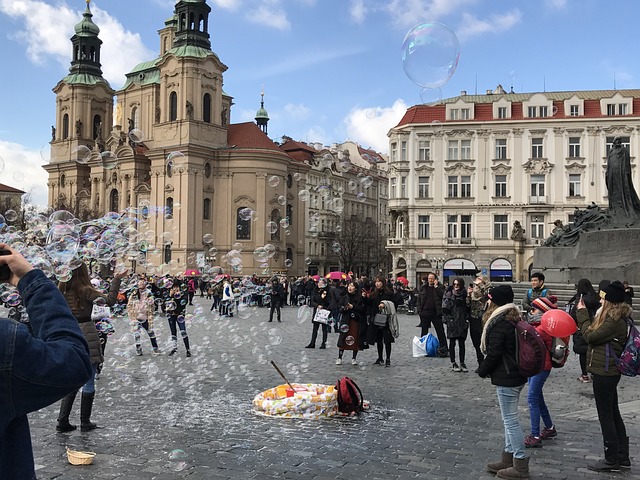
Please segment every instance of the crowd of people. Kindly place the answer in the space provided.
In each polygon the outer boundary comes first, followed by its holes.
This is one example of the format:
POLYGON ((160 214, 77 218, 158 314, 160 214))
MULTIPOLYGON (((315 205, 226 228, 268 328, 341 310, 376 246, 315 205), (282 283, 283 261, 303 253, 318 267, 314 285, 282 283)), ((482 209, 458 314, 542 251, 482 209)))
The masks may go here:
MULTIPOLYGON (((534 273, 521 307, 514 305, 514 292, 508 284, 490 285, 485 277, 479 276, 467 286, 461 277, 452 278, 449 286, 442 285, 435 274, 429 273, 417 292, 408 290, 404 284, 380 277, 371 280, 365 277, 332 280, 307 276, 291 279, 284 277, 234 279, 226 274, 204 282, 200 278, 167 275, 149 277, 121 271, 112 278, 91 277, 87 265, 80 261, 67 280, 58 282, 55 293, 41 284, 54 284, 37 273, 28 273, 33 269, 16 251, 1 259, 15 270, 11 281, 23 292, 28 321, 2 320, 12 323, 15 338, 19 340, 28 335, 28 346, 41 354, 52 348, 56 355, 74 355, 76 370, 68 373, 74 378, 61 381, 62 387, 44 396, 41 402, 28 402, 10 418, 5 414, 3 443, 7 446, 8 436, 26 442, 28 427, 20 433, 8 434, 6 427, 13 422, 26 424, 26 413, 62 398, 56 428, 57 432, 68 432, 78 428, 69 419, 80 387, 80 430, 88 433, 99 426, 91 421, 96 379, 101 371, 109 329, 109 319, 95 317, 95 306, 109 306, 114 315, 127 316, 133 333, 137 355, 143 355, 142 334, 144 330, 155 356, 162 353, 152 325, 161 312, 166 316, 171 336, 169 357, 178 352, 178 330, 188 358, 191 352, 184 314, 198 292, 212 301, 211 310, 230 318, 244 306, 269 307, 269 322, 282 321, 281 308, 287 305, 304 306, 311 311, 311 341, 305 348, 315 348, 321 331, 320 349, 327 349, 330 331, 338 332, 336 365, 342 365, 345 350, 351 351, 351 364, 358 365, 358 352, 372 348, 378 353, 374 365, 391 366, 392 346, 399 334, 397 309, 413 298, 420 320, 421 335, 428 335, 433 325, 439 343, 438 356, 450 359, 452 372, 467 372, 465 341, 470 332, 478 366, 475 371, 480 377, 489 377, 495 386, 505 434, 501 460, 487 465, 487 470, 503 478, 529 478, 529 457, 525 449, 541 447, 544 441, 559 435, 543 393, 545 384, 553 370, 551 353, 554 340, 541 326, 541 319, 546 312, 559 308, 558 299, 547 289, 542 273, 534 273), (548 349, 542 371, 528 378, 521 375, 517 362, 515 324, 521 318, 536 328, 548 349), (33 287, 42 290, 45 306, 55 300, 63 303, 55 314, 74 321, 65 331, 68 341, 51 336, 42 337, 42 322, 49 314, 34 307, 30 291, 33 287), (527 401, 530 415, 530 434, 525 436, 518 419, 518 402, 525 383, 529 384, 527 401)), ((578 329, 573 336, 573 349, 580 359, 580 381, 592 383, 604 446, 604 459, 588 465, 591 470, 606 472, 630 468, 629 441, 618 404, 617 391, 621 373, 607 362, 607 347, 619 356, 626 336, 626 319, 632 312, 633 289, 625 282, 600 282, 597 293, 589 279, 581 279, 576 285, 576 293, 564 307, 575 321, 578 329)), ((0 467, 12 471, 7 458, 0 458, 0 467)), ((49 373, 48 365, 43 365, 43 372, 31 372, 36 376, 49 373)), ((11 402, 25 401, 14 391, 11 402)), ((34 376, 35 387, 26 391, 37 391, 38 381, 34 376)), ((60 364, 57 358, 49 366, 60 364)))

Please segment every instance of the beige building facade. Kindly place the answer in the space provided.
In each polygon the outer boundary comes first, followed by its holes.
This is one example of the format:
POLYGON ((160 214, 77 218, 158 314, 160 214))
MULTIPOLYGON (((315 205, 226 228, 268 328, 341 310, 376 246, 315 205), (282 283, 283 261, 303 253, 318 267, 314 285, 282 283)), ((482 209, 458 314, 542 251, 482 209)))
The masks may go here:
POLYGON ((640 90, 580 91, 566 92, 507 93, 500 87, 483 95, 462 95, 431 105, 420 105, 409 108, 399 124, 390 130, 389 181, 389 209, 392 227, 387 247, 393 256, 394 273, 405 275, 415 286, 427 272, 434 271, 445 281, 456 275, 471 277, 481 272, 494 280, 528 280, 533 264, 533 252, 560 224, 572 223, 575 208, 584 209, 593 202, 602 207, 607 208, 606 157, 616 135, 630 151, 634 184, 640 186, 640 175, 636 158, 640 149, 640 90))
POLYGON ((122 89, 114 91, 101 73, 99 27, 93 23, 89 4, 71 39, 73 50, 70 72, 53 90, 56 95, 56 125, 51 143, 51 160, 47 166, 49 205, 97 216, 112 211, 132 216, 137 224, 139 239, 146 243, 143 253, 136 254, 138 271, 146 265, 162 265, 164 272, 178 273, 187 269, 220 266, 234 274, 305 273, 305 205, 299 201, 298 192, 306 188, 305 181, 309 165, 292 157, 267 137, 268 115, 262 102, 254 123, 231 124, 232 97, 223 91, 223 76, 227 68, 211 49, 208 30, 210 8, 205 1, 180 1, 176 3, 174 13, 159 32, 159 56, 155 59, 138 65, 129 73, 122 89), (254 252, 268 244, 269 255, 254 252), (267 222, 278 223, 275 231, 267 222))

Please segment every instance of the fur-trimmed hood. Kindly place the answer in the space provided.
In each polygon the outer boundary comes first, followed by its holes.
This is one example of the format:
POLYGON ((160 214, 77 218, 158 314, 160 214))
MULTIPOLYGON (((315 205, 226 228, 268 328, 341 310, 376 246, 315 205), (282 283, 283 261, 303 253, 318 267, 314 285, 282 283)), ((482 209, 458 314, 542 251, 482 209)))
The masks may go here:
POLYGON ((481 351, 486 355, 486 336, 491 329, 497 322, 506 320, 507 321, 516 322, 520 320, 521 316, 520 312, 514 303, 510 303, 499 307, 494 310, 489 318, 484 325, 481 340, 481 351))

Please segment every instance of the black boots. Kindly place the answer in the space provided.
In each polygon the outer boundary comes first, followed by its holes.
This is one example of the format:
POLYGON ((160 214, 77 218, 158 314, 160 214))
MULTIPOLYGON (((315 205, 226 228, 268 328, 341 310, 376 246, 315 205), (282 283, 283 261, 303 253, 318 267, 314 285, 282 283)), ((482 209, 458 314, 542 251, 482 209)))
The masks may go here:
POLYGON ((90 420, 95 393, 86 393, 82 392, 81 401, 81 432, 87 432, 97 428, 96 424, 91 422, 90 420))
POLYGON ((616 472, 620 471, 620 463, 617 443, 605 443, 604 447, 605 458, 600 460, 595 463, 587 465, 587 469, 598 472, 616 472))
POLYGON ((618 437, 618 456, 620 467, 624 469, 631 469, 631 464, 629 454, 629 437, 618 437))
POLYGON ((62 433, 71 431, 76 430, 77 426, 69 424, 69 417, 77 392, 77 391, 66 395, 61 401, 60 410, 59 415, 57 421, 56 431, 62 433))

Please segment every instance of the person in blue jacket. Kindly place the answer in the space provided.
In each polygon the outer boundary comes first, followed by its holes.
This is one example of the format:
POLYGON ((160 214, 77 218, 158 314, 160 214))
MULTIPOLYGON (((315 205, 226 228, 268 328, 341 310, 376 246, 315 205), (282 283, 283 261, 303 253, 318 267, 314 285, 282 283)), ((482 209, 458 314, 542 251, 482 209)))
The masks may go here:
POLYGON ((52 404, 84 385, 93 374, 88 345, 75 318, 58 288, 41 270, 35 269, 19 252, 0 242, 0 249, 9 251, 10 255, 0 255, 0 266, 8 266, 10 270, 9 283, 18 288, 29 316, 33 334, 29 332, 27 325, 5 318, 0 319, 0 478, 32 480, 36 478, 29 425, 27 414, 52 404))

